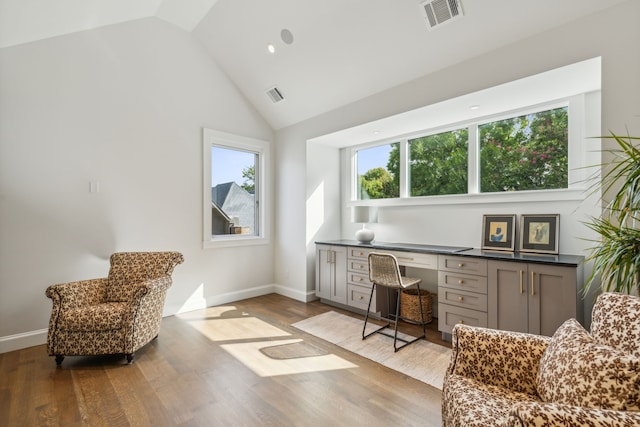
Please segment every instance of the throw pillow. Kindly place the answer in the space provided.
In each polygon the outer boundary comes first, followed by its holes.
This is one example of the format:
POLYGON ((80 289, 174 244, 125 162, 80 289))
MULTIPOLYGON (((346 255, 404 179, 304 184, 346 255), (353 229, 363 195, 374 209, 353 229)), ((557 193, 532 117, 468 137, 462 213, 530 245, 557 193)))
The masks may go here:
POLYGON ((589 333, 574 319, 568 319, 554 334, 540 361, 536 384, 538 394, 543 401, 591 408, 640 411, 640 358, 608 346, 597 343, 589 333))

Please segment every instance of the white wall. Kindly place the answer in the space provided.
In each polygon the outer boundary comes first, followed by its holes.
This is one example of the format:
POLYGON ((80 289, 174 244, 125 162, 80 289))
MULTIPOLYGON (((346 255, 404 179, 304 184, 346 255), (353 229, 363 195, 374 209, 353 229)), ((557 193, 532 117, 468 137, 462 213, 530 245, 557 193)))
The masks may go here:
MULTIPOLYGON (((598 56, 602 56, 602 135, 611 130, 624 133, 627 128, 632 135, 640 134, 640 60, 636 48, 640 40, 640 27, 636 24, 640 12, 640 2, 629 1, 597 15, 584 18, 562 27, 500 49, 373 96, 277 132, 278 151, 288 153, 278 157, 279 167, 307 163, 309 170, 296 170, 296 174, 279 175, 279 190, 286 187, 285 183, 297 182, 309 177, 318 182, 324 170, 328 179, 333 171, 324 164, 313 160, 306 141, 333 132, 466 94, 598 56)), ((598 207, 576 206, 570 203, 555 202, 547 205, 492 205, 385 208, 382 213, 384 224, 375 224, 378 239, 392 241, 425 241, 429 243, 479 246, 482 213, 537 213, 559 213, 571 218, 561 224, 564 251, 574 254, 583 251, 589 244, 578 239, 584 228, 579 223, 587 212, 598 212, 598 207)), ((307 264, 307 270, 288 280, 293 286, 309 291, 313 290, 314 250, 313 240, 335 238, 335 229, 341 229, 341 238, 352 238, 354 225, 333 218, 310 239, 305 233, 307 225, 312 222, 311 213, 288 216, 287 231, 277 227, 276 281, 282 284, 281 266, 307 264)), ((294 191, 284 193, 278 190, 277 215, 279 219, 283 212, 302 212, 312 194, 313 185, 308 185, 305 193, 297 186, 294 191)), ((329 204, 340 190, 339 186, 325 189, 325 199, 329 204)), ((335 207, 342 210, 342 218, 348 218, 345 206, 335 207)))
POLYGON ((253 247, 202 250, 202 127, 270 141, 273 137, 272 131, 190 34, 154 17, 0 50, 0 352, 44 342, 43 330, 47 328, 52 303, 43 294, 49 284, 107 276, 109 255, 114 251, 173 250, 183 252, 186 262, 175 269, 173 286, 169 291, 165 311, 168 315, 181 309, 229 301, 273 290, 273 244, 253 247), (90 182, 99 182, 99 192, 89 193, 90 182))

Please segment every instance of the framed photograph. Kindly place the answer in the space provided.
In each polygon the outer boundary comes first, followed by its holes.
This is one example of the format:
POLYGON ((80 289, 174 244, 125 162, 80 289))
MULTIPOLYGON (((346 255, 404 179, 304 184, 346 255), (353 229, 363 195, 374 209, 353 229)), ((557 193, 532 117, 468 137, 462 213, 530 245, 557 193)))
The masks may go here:
POLYGON ((511 251, 515 251, 515 245, 516 215, 483 215, 482 240, 482 249, 511 251))
POLYGON ((549 215, 521 215, 520 230, 521 241, 519 251, 526 252, 550 254, 558 254, 559 250, 559 214, 551 214, 549 215))

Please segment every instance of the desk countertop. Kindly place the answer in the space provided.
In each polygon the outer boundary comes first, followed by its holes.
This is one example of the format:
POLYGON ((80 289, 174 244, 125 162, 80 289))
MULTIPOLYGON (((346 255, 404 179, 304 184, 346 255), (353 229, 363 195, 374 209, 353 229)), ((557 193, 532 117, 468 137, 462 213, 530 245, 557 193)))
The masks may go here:
POLYGON ((354 240, 344 240, 338 240, 316 241, 315 244, 324 244, 328 245, 358 247, 369 249, 394 250, 408 252, 477 257, 497 260, 516 261, 555 265, 577 266, 585 260, 583 256, 564 254, 555 255, 500 251, 494 251, 482 250, 469 247, 457 246, 445 246, 439 245, 390 242, 381 242, 375 241, 371 243, 364 243, 354 240))

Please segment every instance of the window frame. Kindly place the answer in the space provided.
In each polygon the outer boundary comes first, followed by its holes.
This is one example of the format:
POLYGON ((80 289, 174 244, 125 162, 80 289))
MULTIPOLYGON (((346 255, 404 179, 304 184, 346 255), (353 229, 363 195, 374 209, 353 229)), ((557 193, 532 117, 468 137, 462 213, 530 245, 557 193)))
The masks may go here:
POLYGON ((269 173, 270 157, 270 143, 266 141, 223 132, 211 129, 203 128, 202 150, 203 166, 203 221, 202 226, 203 248, 210 248, 244 246, 268 244, 270 239, 270 220, 268 216, 269 173), (234 150, 250 152, 257 154, 255 180, 256 226, 258 231, 257 235, 242 235, 238 234, 220 235, 213 235, 211 228, 212 215, 211 208, 212 203, 211 190, 212 186, 211 177, 211 151, 213 146, 234 150))
POLYGON ((383 139, 345 148, 345 154, 349 160, 347 164, 348 206, 363 205, 379 206, 468 204, 481 203, 515 203, 524 202, 582 200, 586 197, 587 159, 587 155, 582 147, 584 122, 586 114, 585 107, 585 93, 481 117, 468 121, 458 122, 383 139), (569 134, 568 147, 568 188, 518 191, 510 192, 480 192, 480 158, 478 132, 478 125, 552 109, 568 105, 568 130, 569 134), (468 153, 468 190, 467 194, 423 196, 410 196, 408 185, 408 141, 415 138, 432 135, 457 129, 467 127, 469 136, 468 153), (357 163, 357 151, 364 148, 370 148, 391 143, 399 141, 401 162, 400 173, 400 197, 381 199, 357 199, 357 172, 354 168, 357 163))

